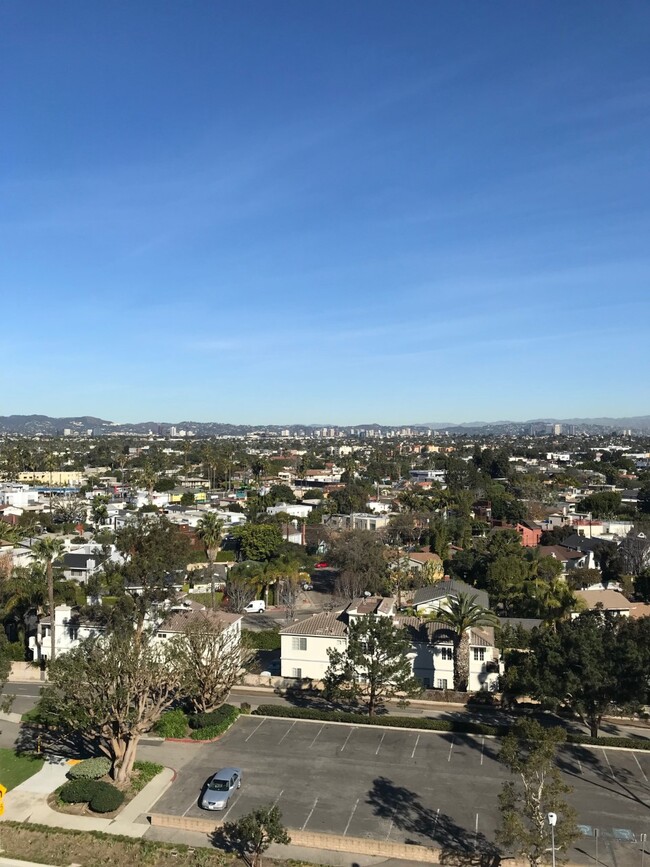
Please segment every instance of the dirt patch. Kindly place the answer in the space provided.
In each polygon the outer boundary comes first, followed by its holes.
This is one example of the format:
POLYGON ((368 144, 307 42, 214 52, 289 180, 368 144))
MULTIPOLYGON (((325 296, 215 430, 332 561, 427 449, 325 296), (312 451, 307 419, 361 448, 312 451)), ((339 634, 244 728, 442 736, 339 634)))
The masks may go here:
POLYGON ((63 867, 68 867, 72 862, 84 867, 96 867, 100 865, 128 865, 132 867, 169 867, 181 865, 185 867, 226 867, 240 863, 236 857, 220 852, 202 848, 194 850, 190 847, 117 837, 102 834, 67 831, 47 827, 5 822, 2 826, 3 857, 21 859, 28 853, 30 860, 63 867))

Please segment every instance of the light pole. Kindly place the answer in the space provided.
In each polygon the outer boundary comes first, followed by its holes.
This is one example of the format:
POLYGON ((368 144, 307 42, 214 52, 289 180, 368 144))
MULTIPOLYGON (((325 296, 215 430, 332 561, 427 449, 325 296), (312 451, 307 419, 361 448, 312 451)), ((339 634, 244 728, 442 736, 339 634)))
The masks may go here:
POLYGON ((547 817, 551 830, 551 839, 552 847, 551 845, 552 859, 552 867, 556 867, 555 845, 554 836, 554 829, 557 822, 557 813, 550 812, 547 817))

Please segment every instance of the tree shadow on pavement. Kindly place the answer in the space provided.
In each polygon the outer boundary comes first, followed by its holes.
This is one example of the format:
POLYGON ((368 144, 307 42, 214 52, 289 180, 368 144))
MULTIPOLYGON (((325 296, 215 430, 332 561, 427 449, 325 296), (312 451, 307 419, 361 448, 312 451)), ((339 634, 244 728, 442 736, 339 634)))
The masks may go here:
POLYGON ((490 867, 499 863, 500 855, 497 847, 482 834, 474 832, 460 826, 448 815, 424 806, 416 793, 404 787, 395 785, 391 780, 383 776, 375 779, 367 800, 378 817, 392 821, 395 827, 407 835, 406 843, 436 845, 441 849, 441 863, 458 866, 465 865, 476 865, 476 867, 490 867))
POLYGON ((41 726, 34 726, 23 724, 20 728, 14 747, 17 754, 26 753, 39 753, 78 758, 83 758, 96 755, 97 751, 96 747, 79 732, 64 732, 63 730, 41 726))

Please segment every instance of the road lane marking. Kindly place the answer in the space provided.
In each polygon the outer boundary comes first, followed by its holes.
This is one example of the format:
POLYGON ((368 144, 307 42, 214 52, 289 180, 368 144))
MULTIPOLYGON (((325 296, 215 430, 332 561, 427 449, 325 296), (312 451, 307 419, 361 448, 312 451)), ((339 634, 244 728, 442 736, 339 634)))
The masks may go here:
POLYGON ((340 752, 344 750, 352 734, 355 730, 355 728, 352 728, 349 733, 344 743, 340 749, 340 752))
POLYGON ((481 753, 480 764, 483 765, 484 757, 484 750, 485 738, 483 735, 481 743, 481 753))
POLYGON ((382 744, 385 737, 386 732, 383 732, 378 746, 375 753, 377 756, 379 752, 382 744))
POLYGON ((282 789, 277 796, 273 803, 273 807, 277 806, 277 804, 279 801, 284 791, 284 789, 282 789))
POLYGON ((301 829, 303 831, 304 831, 306 826, 310 819, 313 813, 318 802, 318 798, 316 798, 312 807, 301 829))
POLYGON ((343 835, 344 836, 346 835, 348 831, 353 817, 355 813, 359 803, 359 799, 358 798, 352 810, 346 825, 343 835))
POLYGON ((413 759, 420 739, 420 734, 418 734, 415 743, 411 756, 412 760, 413 759))
POLYGON ((324 729, 324 725, 321 727, 311 743, 309 747, 310 750, 314 745, 319 736, 323 730, 324 729))
POLYGON ((638 766, 645 781, 646 782, 648 782, 648 778, 638 760, 638 759, 634 753, 633 752, 633 757, 638 766))
POLYGON ((255 729, 249 735, 245 740, 245 742, 249 742, 248 741, 258 730, 263 724, 266 720, 264 718, 255 729))
POLYGON ((452 737, 450 748, 448 756, 448 762, 450 762, 453 748, 454 744, 454 737, 452 737))
POLYGON ((616 781, 616 777, 605 749, 603 747, 602 751, 606 760, 608 766, 610 771, 611 776, 614 781, 616 781))
POLYGON ((296 719, 282 737, 278 743, 279 745, 285 739, 295 725, 297 721, 296 719))

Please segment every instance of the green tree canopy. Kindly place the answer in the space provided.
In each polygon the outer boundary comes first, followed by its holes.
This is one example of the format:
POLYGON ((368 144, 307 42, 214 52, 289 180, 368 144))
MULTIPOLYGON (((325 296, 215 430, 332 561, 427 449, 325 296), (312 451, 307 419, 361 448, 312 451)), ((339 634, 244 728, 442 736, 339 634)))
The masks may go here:
POLYGON ((249 523, 235 528, 231 534, 238 540, 240 553, 243 560, 269 561, 282 547, 282 535, 278 527, 270 524, 253 524, 249 523))

